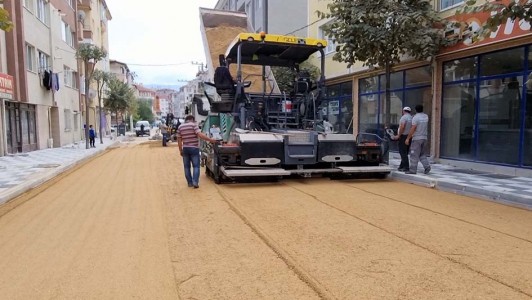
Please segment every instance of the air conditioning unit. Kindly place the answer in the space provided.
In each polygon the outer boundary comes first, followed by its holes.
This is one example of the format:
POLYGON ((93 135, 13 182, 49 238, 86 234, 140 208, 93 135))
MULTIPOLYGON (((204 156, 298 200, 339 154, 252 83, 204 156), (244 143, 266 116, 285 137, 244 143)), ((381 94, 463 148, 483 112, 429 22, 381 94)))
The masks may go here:
POLYGON ((85 12, 80 10, 79 12, 78 10, 77 16, 78 22, 84 23, 85 18, 86 16, 85 12))

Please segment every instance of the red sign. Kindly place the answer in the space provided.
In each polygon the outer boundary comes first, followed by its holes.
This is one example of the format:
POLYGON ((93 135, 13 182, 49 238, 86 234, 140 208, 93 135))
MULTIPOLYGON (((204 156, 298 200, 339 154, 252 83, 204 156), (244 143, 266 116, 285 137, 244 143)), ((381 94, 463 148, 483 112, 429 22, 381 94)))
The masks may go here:
POLYGON ((9 99, 13 99, 13 91, 14 89, 13 78, 11 75, 0 73, 0 98, 9 99))
MULTIPOLYGON (((522 20, 517 20, 513 21, 509 19, 504 23, 497 27, 497 29, 485 37, 480 36, 476 34, 482 27, 484 25, 491 14, 490 12, 478 12, 480 13, 465 14, 449 17, 448 20, 452 22, 447 28, 445 34, 447 38, 457 38, 457 42, 455 45, 442 49, 442 53, 452 52, 475 46, 508 40, 518 37, 532 34, 530 23, 522 20), (462 25, 458 27, 453 26, 453 20, 454 24, 459 23, 462 25)), ((509 0, 502 0, 500 4, 508 5, 509 0)))

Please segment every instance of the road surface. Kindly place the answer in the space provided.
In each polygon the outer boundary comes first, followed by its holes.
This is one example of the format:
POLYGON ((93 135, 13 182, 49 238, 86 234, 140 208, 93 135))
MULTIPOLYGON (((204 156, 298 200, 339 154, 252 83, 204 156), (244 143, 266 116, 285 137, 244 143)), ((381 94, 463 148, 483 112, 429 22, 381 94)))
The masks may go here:
POLYGON ((389 180, 360 180, 334 181, 319 178, 283 181, 275 183, 216 185, 202 175, 199 189, 188 188, 182 174, 182 167, 175 142, 164 148, 157 142, 127 145, 104 154, 1 207, 0 213, 0 289, 3 299, 532 299, 532 212, 486 201, 389 180))

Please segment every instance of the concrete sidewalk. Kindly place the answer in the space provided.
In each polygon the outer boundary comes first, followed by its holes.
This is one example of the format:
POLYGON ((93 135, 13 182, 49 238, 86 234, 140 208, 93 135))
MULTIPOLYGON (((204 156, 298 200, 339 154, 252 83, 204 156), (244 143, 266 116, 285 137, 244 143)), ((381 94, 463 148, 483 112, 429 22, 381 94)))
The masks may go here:
MULTIPOLYGON (((524 208, 532 210, 532 178, 506 175, 456 167, 448 165, 431 163, 431 173, 424 175, 422 165, 419 164, 417 174, 407 174, 397 171, 392 172, 391 178, 397 180, 438 189, 441 190, 485 199, 501 203, 524 208)), ((393 154, 391 154, 390 164, 396 170, 400 163, 400 159, 393 154)))
POLYGON ((59 148, 53 148, 0 157, 0 204, 4 203, 35 187, 36 187, 60 174, 65 171, 77 165, 82 163, 89 158, 97 155, 103 152, 110 147, 118 144, 126 138, 120 137, 117 139, 103 138, 103 144, 100 144, 99 138, 95 141, 96 147, 87 149, 84 141, 59 148))
MULTIPOLYGON (((103 145, 96 141, 96 148, 85 149, 84 140, 80 143, 59 148, 52 148, 14 155, 0 157, 0 205, 33 188, 53 178, 59 174, 83 162, 87 159, 101 153, 110 147, 119 146, 123 143, 129 143, 134 138, 122 136, 116 139, 103 138, 103 145)), ((416 176, 397 171, 392 172, 390 178, 397 180, 460 194, 483 198, 505 204, 522 207, 528 209, 532 209, 532 177, 519 177, 459 168, 441 164, 432 164, 432 171, 427 176, 420 170, 416 176)), ((397 154, 390 154, 390 165, 396 170, 400 162, 397 154)))

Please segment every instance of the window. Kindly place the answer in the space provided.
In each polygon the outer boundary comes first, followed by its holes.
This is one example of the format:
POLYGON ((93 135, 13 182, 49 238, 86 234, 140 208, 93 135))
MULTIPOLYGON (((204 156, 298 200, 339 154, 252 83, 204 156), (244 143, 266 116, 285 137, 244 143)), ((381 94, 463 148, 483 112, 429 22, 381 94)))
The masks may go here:
POLYGON ((35 72, 37 71, 36 69, 35 52, 35 48, 32 46, 28 44, 26 44, 26 64, 27 70, 35 72))
POLYGON ((61 21, 61 28, 62 40, 67 44, 72 47, 74 47, 74 42, 75 38, 70 26, 66 23, 63 21, 61 21))
POLYGON ((68 66, 64 66, 64 71, 63 69, 64 77, 64 82, 65 86, 70 87, 76 89, 78 88, 77 73, 77 72, 71 69, 68 66))
POLYGON ((73 117, 74 121, 73 119, 74 130, 77 131, 79 130, 79 113, 78 111, 74 111, 73 117))
POLYGON ((523 48, 516 48, 512 49, 491 53, 481 56, 480 61, 480 76, 489 76, 507 74, 519 72, 522 72, 524 68, 524 53, 523 48))
POLYGON ((443 70, 444 68, 444 82, 450 82, 455 81, 466 80, 476 78, 477 70, 477 57, 468 57, 470 58, 465 58, 444 63, 443 70))
POLYGON ((25 8, 29 10, 29 11, 33 13, 34 11, 34 0, 24 0, 23 4, 25 8))
MULTIPOLYGON (((389 107, 389 115, 387 115, 385 91, 385 74, 359 79, 359 132, 373 133, 382 136, 384 135, 384 125, 389 120, 388 126, 396 131, 399 126, 399 121, 402 114, 402 107, 407 106, 414 107, 419 104, 424 105, 424 111, 431 120, 432 102, 432 94, 431 89, 432 77, 427 67, 420 67, 411 69, 398 71, 392 73, 390 82, 391 88, 389 107)), ((390 150, 395 151, 397 147, 397 143, 390 143, 390 150)), ((430 128, 429 129, 429 140, 430 138, 430 128)))
POLYGON ((42 72, 50 69, 50 57, 45 53, 39 50, 38 53, 39 68, 39 72, 42 72))
POLYGON ((72 119, 71 120, 72 115, 70 109, 65 109, 64 111, 65 127, 65 131, 70 131, 72 128, 71 129, 72 119))
POLYGON ((441 157, 519 166, 530 166, 530 137, 529 130, 532 118, 527 114, 532 103, 528 94, 527 79, 530 73, 530 66, 526 61, 528 47, 518 47, 444 63, 444 79, 442 105, 442 124, 441 157))
POLYGON ((49 8, 48 3, 44 0, 37 0, 37 15, 38 19, 42 21, 43 23, 48 25, 49 23, 49 8))
POLYGON ((319 27, 319 38, 327 41, 327 46, 324 50, 324 53, 327 54, 334 52, 336 49, 336 44, 333 39, 327 36, 326 35, 323 29, 323 28, 325 25, 319 27))
POLYGON ((458 5, 464 2, 463 0, 441 0, 440 3, 440 10, 444 10, 458 5))

